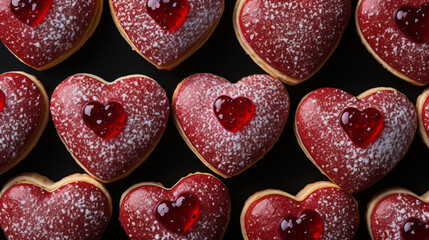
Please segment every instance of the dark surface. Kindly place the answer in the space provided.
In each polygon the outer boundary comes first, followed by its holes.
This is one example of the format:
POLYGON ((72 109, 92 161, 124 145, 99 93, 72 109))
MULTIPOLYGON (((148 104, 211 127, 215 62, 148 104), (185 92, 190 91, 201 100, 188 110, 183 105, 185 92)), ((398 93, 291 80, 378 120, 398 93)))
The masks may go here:
MULTIPOLYGON (((352 18, 336 51, 321 70, 312 78, 296 86, 287 86, 291 100, 291 110, 287 125, 278 141, 262 160, 238 176, 223 181, 228 186, 232 200, 232 208, 231 219, 224 239, 242 239, 239 220, 240 213, 246 199, 257 191, 269 188, 280 189, 293 194, 298 193, 305 185, 321 180, 327 180, 307 158, 297 143, 293 130, 293 118, 297 105, 302 97, 311 91, 323 87, 336 87, 356 95, 368 89, 381 86, 392 87, 405 94, 413 103, 426 87, 418 87, 401 80, 388 72, 370 55, 361 43, 355 29, 354 19, 352 18)), ((158 70, 132 50, 114 25, 106 2, 100 24, 94 34, 82 48, 67 60, 51 69, 39 72, 23 64, 17 59, 1 44, 0 49, 0 73, 19 70, 32 74, 42 81, 50 96, 58 84, 69 76, 78 73, 91 73, 110 81, 129 74, 144 74, 157 80, 166 91, 170 99, 178 83, 191 74, 205 72, 216 74, 235 82, 246 76, 258 73, 264 73, 245 53, 236 39, 232 24, 232 14, 235 1, 226 0, 225 12, 219 25, 210 39, 201 49, 172 71, 164 71, 158 70)), ((202 164, 181 138, 170 117, 169 123, 161 141, 146 161, 125 179, 106 185, 110 192, 113 200, 113 217, 102 239, 127 239, 118 220, 120 195, 129 187, 136 182, 149 181, 161 182, 169 188, 182 177, 197 171, 213 173, 202 164)), ((359 203, 361 223, 356 239, 369 239, 364 216, 367 203, 374 194, 386 188, 399 186, 407 188, 420 195, 429 189, 428 161, 429 151, 417 135, 408 153, 393 171, 369 189, 354 195, 359 203)), ((30 154, 19 164, 0 177, 0 185, 5 184, 7 180, 23 172, 37 172, 55 181, 74 173, 84 173, 67 151, 56 132, 51 120, 39 142, 30 154)), ((358 0, 352 0, 353 12, 358 0)))

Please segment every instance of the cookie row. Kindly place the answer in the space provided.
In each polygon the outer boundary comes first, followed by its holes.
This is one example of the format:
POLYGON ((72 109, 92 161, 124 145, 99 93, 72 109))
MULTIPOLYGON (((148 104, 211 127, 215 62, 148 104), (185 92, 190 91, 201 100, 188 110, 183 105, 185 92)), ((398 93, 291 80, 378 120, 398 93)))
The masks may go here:
MULTIPOLYGON (((418 117, 422 140, 429 146, 429 89, 419 97, 417 104, 418 114, 410 101, 402 94, 391 88, 375 88, 355 97, 341 90, 332 88, 323 88, 313 91, 304 97, 297 108, 294 127, 298 142, 309 159, 329 178, 347 192, 354 193, 366 189, 392 170, 406 153, 415 135, 418 117)), ((169 115, 169 101, 166 93, 156 81, 142 75, 132 75, 120 78, 110 83, 90 74, 77 74, 68 78, 58 85, 53 93, 50 106, 53 121, 61 139, 78 164, 88 173, 99 181, 107 183, 126 177, 146 159, 158 143, 165 129, 169 115)), ((173 119, 180 133, 188 145, 204 164, 221 176, 227 178, 237 175, 261 159, 273 146, 283 131, 289 112, 289 96, 283 84, 269 75, 255 75, 247 77, 234 84, 220 77, 210 74, 195 74, 182 81, 177 87, 172 100, 173 119)), ((48 119, 48 97, 41 83, 34 77, 21 72, 10 72, 0 75, 0 107, 2 123, 1 173, 5 172, 24 158, 35 145, 43 131, 48 119)))
MULTIPOLYGON (((87 175, 75 174, 54 183, 39 174, 23 174, 9 181, 0 193, 0 225, 8 239, 100 239, 112 216, 112 201, 107 189, 101 184, 87 175)), ((231 202, 227 188, 221 181, 209 174, 195 173, 181 179, 174 187, 167 189, 161 183, 144 182, 132 186, 122 194, 119 206, 119 220, 125 232, 130 239, 208 239, 213 240, 222 239, 230 218, 231 202)), ((295 196, 279 190, 266 190, 258 192, 248 198, 243 208, 240 219, 242 233, 245 240, 268 239, 327 239, 350 240, 354 238, 359 225, 359 217, 358 204, 354 198, 331 182, 317 182, 307 186, 295 196)), ((427 235, 427 221, 429 217, 429 207, 427 194, 420 198, 406 189, 390 189, 376 195, 369 203, 366 216, 369 232, 374 240, 398 239, 407 240, 425 239, 427 235)))
MULTIPOLYGON (((237 0, 233 18, 234 27, 238 40, 245 50, 260 67, 273 76, 288 84, 297 84, 311 77, 321 68, 336 48, 347 25, 351 14, 351 0, 323 0, 288 2, 252 0, 237 0)), ((109 0, 113 19, 121 34, 136 52, 160 69, 170 69, 178 65, 202 46, 212 34, 220 20, 224 9, 224 0, 174 0, 170 1, 152 0, 141 1, 135 0, 109 0)), ((38 70, 47 69, 63 61, 80 48, 93 33, 100 20, 103 0, 78 1, 64 0, 15 0, 0 3, 0 38, 7 48, 24 63, 38 70)), ((360 0, 357 7, 355 17, 358 35, 370 53, 387 69, 400 78, 417 85, 426 85, 429 81, 428 69, 429 35, 429 4, 426 0, 386 1, 360 0)))

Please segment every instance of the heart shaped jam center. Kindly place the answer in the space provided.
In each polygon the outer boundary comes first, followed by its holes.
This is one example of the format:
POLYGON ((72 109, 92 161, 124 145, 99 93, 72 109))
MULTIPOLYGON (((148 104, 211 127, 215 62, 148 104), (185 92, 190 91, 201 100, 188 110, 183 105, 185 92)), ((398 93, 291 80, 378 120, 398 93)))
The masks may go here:
POLYGON ((116 102, 109 102, 108 104, 104 105, 98 102, 91 102, 86 104, 83 110, 83 119, 86 125, 96 134, 101 137, 105 139, 109 139, 113 137, 120 132, 124 125, 126 114, 124 109, 120 103, 116 102))
POLYGON ((223 127, 227 130, 232 132, 236 132, 242 127, 250 120, 254 113, 255 109, 254 105, 252 101, 244 97, 240 97, 233 99, 227 96, 221 96, 216 99, 214 106, 214 111, 217 118, 223 127))
POLYGON ((294 216, 288 216, 284 218, 280 223, 280 227, 279 229, 282 239, 287 240, 315 240, 319 239, 323 231, 323 221, 319 214, 312 210, 305 210, 297 218, 294 216))
POLYGON ((198 217, 200 208, 200 203, 198 199, 191 194, 182 194, 175 202, 165 201, 161 202, 157 207, 156 212, 156 217, 166 228, 175 233, 180 233, 178 234, 186 233, 193 225, 196 221, 198 217))
POLYGON ((429 42, 429 3, 425 3, 416 8, 409 6, 404 6, 399 9, 396 14, 396 22, 401 31, 405 34, 410 38, 419 43, 429 42))
POLYGON ((6 100, 5 95, 3 92, 3 91, 0 90, 0 111, 2 111, 4 107, 5 103, 6 100))
POLYGON ((407 220, 403 226, 402 231, 402 239, 405 240, 429 240, 429 222, 423 223, 420 219, 414 218, 410 218, 412 219, 407 220))
POLYGON ((155 21, 160 27, 171 32, 179 28, 183 24, 186 19, 187 15, 189 11, 189 5, 187 0, 147 0, 147 12, 155 21))
POLYGON ((355 108, 346 108, 341 115, 340 123, 343 129, 349 137, 353 142, 355 144, 361 147, 366 147, 372 142, 377 139, 384 125, 384 119, 381 113, 376 109, 372 108, 368 108, 363 111, 362 112, 355 108))
POLYGON ((10 5, 11 10, 14 15, 23 22, 28 25, 32 27, 36 26, 41 23, 47 14, 52 4, 52 0, 11 0, 10 5))

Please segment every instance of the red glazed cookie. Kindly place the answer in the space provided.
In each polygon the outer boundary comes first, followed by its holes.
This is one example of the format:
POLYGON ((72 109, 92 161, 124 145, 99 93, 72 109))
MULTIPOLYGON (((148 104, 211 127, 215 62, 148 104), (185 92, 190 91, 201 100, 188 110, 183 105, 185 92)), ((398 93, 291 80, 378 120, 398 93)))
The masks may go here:
POLYGON ((357 203, 353 197, 342 190, 337 186, 328 182, 318 182, 313 184, 308 185, 295 196, 289 194, 278 190, 267 190, 255 193, 246 202, 241 214, 240 220, 242 233, 245 240, 270 240, 293 239, 312 240, 316 239, 325 240, 349 240, 353 239, 357 231, 359 223, 359 215, 357 203))
POLYGON ((429 83, 429 2, 426 0, 399 0, 391 1, 369 0, 360 0, 356 10, 356 20, 357 30, 363 43, 368 50, 385 68, 398 77, 415 85, 424 85, 429 83))
POLYGON ((419 97, 417 100, 417 104, 416 105, 419 122, 419 132, 422 139, 425 144, 429 147, 429 89, 426 89, 419 97))
POLYGON ((53 239, 86 240, 99 239, 109 223, 112 213, 112 205, 110 196, 104 186, 93 179, 86 175, 76 174, 67 177, 56 183, 51 182, 50 180, 37 174, 24 174, 9 181, 5 186, 0 194, 0 224, 4 233, 8 239, 40 239, 38 240, 53 239))
POLYGON ((237 83, 233 84, 218 76, 210 74, 196 74, 187 78, 180 83, 174 93, 172 106, 174 121, 180 133, 190 148, 199 158, 206 165, 215 172, 225 178, 237 175, 261 159, 273 146, 282 132, 289 113, 289 99, 287 91, 281 82, 268 75, 255 75, 247 77, 237 83))
POLYGON ((128 189, 122 196, 120 204, 120 209, 119 218, 123 228, 130 240, 151 239, 169 240, 184 239, 195 239, 220 240, 223 236, 229 221, 230 213, 230 199, 228 191, 225 185, 218 179, 209 174, 199 173, 195 173, 183 178, 171 189, 167 189, 158 183, 143 183, 137 184, 128 189))
POLYGON ((301 1, 255 0, 238 0, 234 12, 234 27, 238 40, 244 49, 260 67, 273 76, 288 84, 295 85, 311 77, 321 68, 337 47, 350 17, 351 11, 351 5, 350 0, 323 0, 301 1))
POLYGON ((208 39, 215 29, 222 15, 224 7, 224 0, 173 0, 169 1, 153 0, 109 0, 113 18, 118 28, 122 35, 132 47, 139 54, 159 69, 171 69, 178 65, 202 46, 208 39))
POLYGON ((92 176, 103 182, 112 182, 127 176, 147 158, 159 141, 167 124, 169 112, 169 103, 166 93, 157 82, 143 75, 132 75, 120 78, 110 84, 95 76, 87 74, 79 74, 70 77, 61 83, 54 91, 51 101, 51 111, 54 124, 60 137, 79 165, 92 176))
POLYGON ((43 70, 54 66, 66 59, 80 48, 94 32, 99 22, 101 16, 103 5, 103 0, 5 0, 0 2, 0 38, 7 48, 20 60, 29 66, 39 70, 43 70))
POLYGON ((388 190, 376 195, 369 203, 366 214, 367 226, 370 234, 373 240, 425 240, 429 235, 428 223, 429 219, 429 192, 420 197, 406 189, 401 189, 397 188, 388 190))
POLYGON ((326 175, 334 182, 347 192, 354 193, 364 190, 373 184, 389 172, 398 163, 408 150, 417 130, 417 118, 415 109, 407 97, 391 88, 377 88, 371 89, 355 97, 341 90, 332 88, 324 88, 314 91, 305 96, 299 105, 296 113, 295 132, 299 144, 309 159, 326 175))
POLYGON ((41 82, 31 75, 21 72, 9 72, 0 75, 0 147, 0 174, 4 173, 24 159, 37 143, 45 128, 49 117, 49 100, 45 89, 41 82))

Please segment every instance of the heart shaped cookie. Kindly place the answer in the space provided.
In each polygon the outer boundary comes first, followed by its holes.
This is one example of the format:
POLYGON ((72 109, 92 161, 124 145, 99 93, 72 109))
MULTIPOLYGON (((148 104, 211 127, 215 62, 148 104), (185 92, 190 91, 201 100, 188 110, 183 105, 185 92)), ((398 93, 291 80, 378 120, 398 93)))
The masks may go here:
POLYGON ((429 147, 429 89, 427 89, 418 97, 416 106, 419 123, 419 133, 424 143, 429 147))
POLYGON ((173 0, 169 1, 153 0, 109 0, 112 15, 115 23, 122 35, 132 47, 139 54, 159 69, 171 69, 178 65, 202 46, 208 39, 215 29, 222 15, 224 7, 224 0, 173 0))
POLYGON ((49 99, 43 84, 33 76, 22 72, 9 72, 0 75, 0 130, 1 134, 0 139, 0 174, 4 173, 24 159, 37 143, 45 128, 49 117, 49 99))
POLYGON ((103 0, 5 0, 0 2, 0 39, 11 52, 20 60, 29 66, 39 70, 43 70, 54 66, 66 59, 80 48, 94 32, 99 22, 103 7, 103 0))
POLYGON ((180 83, 174 93, 172 106, 174 121, 180 133, 190 148, 199 158, 202 162, 215 172, 225 178, 237 175, 261 159, 273 146, 282 132, 289 113, 289 99, 287 91, 281 82, 268 75, 255 75, 247 77, 234 84, 218 76, 210 74, 196 74, 187 78, 180 83))
POLYGON ((325 175, 347 192, 354 193, 364 190, 373 184, 389 172, 398 163, 408 150, 417 130, 417 118, 414 106, 404 95, 391 88, 377 88, 371 89, 355 97, 341 90, 332 88, 324 88, 314 91, 305 96, 298 107, 295 120, 295 133, 299 144, 307 156, 320 170, 325 175))
POLYGON ((234 27, 238 40, 243 48, 260 67, 273 76, 290 85, 295 85, 311 77, 321 68, 337 47, 350 17, 351 11, 351 4, 349 0, 320 0, 302 1, 254 0, 238 0, 234 12, 234 27))
POLYGON ((103 182, 112 182, 127 176, 147 158, 159 141, 167 124, 169 113, 169 103, 166 93, 157 82, 143 75, 132 75, 120 78, 112 83, 108 83, 95 76, 87 74, 79 74, 70 77, 58 85, 53 93, 50 107, 54 124, 60 137, 79 165, 92 176, 103 182))
POLYGON ((429 234, 429 192, 420 197, 406 189, 395 188, 397 189, 393 189, 387 190, 374 196, 368 206, 366 214, 367 226, 370 234, 373 240, 399 239, 404 240, 424 240, 428 238, 429 234))
POLYGON ((60 239, 81 240, 100 239, 110 220, 112 213, 112 206, 111 199, 109 194, 103 185, 86 175, 76 174, 67 177, 56 183, 51 182, 50 180, 37 174, 24 174, 9 181, 5 186, 0 194, 0 224, 4 233, 8 239, 60 239))
POLYGON ((229 194, 225 185, 218 179, 209 174, 199 173, 195 173, 183 178, 171 189, 167 189, 158 183, 143 183, 137 184, 128 189, 122 196, 120 204, 120 209, 119 218, 123 228, 128 236, 131 240, 144 239, 162 239, 166 240, 187 239, 201 239, 220 240, 223 236, 229 221, 231 204, 229 194))
POLYGON ((363 43, 368 50, 376 59, 380 63, 389 71, 398 77, 415 85, 425 85, 429 82, 429 3, 425 0, 374 1, 373 0, 360 0, 356 10, 356 24, 358 33, 363 43))
POLYGON ((296 197, 282 191, 276 190, 267 190, 255 193, 246 202, 243 208, 240 219, 243 238, 247 240, 296 239, 310 240, 319 239, 334 239, 349 240, 353 239, 357 231, 359 223, 359 213, 356 200, 337 186, 328 182, 318 182, 306 186, 303 190, 298 193, 296 197))

